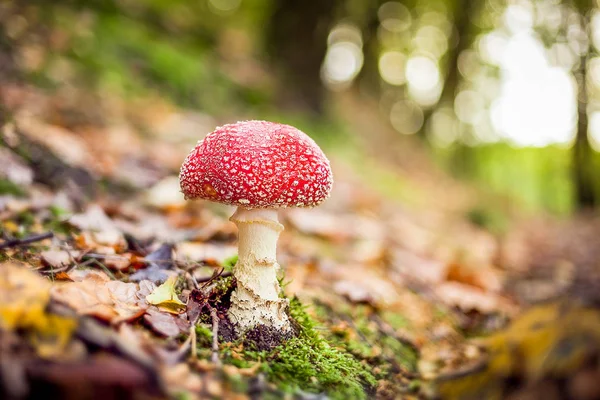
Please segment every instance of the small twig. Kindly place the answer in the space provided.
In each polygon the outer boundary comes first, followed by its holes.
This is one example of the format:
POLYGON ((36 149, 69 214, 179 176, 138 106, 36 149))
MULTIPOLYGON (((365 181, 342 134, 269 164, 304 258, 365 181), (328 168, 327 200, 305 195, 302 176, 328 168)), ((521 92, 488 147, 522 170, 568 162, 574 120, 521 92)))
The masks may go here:
POLYGON ((214 280, 220 277, 222 278, 232 276, 232 272, 224 272, 224 268, 219 269, 221 270, 214 270, 213 274, 209 277, 205 277, 197 279, 195 280, 199 283, 203 283, 205 284, 201 287, 205 287, 214 280))
POLYGON ((0 249, 15 247, 23 246, 27 245, 47 239, 52 238, 55 234, 52 232, 46 232, 41 234, 32 235, 26 238, 20 239, 11 239, 4 242, 0 244, 0 249))
POLYGON ((196 328, 195 324, 192 324, 190 328, 190 334, 189 336, 191 340, 191 354, 194 359, 198 358, 197 357, 197 343, 196 328))
POLYGON ((185 275, 187 279, 188 283, 188 286, 195 288, 193 289, 198 289, 199 287, 198 283, 196 279, 193 274, 187 271, 185 271, 185 275))
POLYGON ((222 366, 219 357, 219 345, 218 338, 219 320, 216 308, 210 306, 210 312, 212 319, 212 354, 211 361, 218 367, 222 366))
POLYGON ((177 351, 177 360, 184 360, 187 353, 191 351, 191 352, 195 357, 195 352, 196 342, 194 326, 190 327, 190 334, 184 342, 177 351), (192 331, 194 334, 193 336, 192 331))
POLYGON ((99 267, 113 280, 118 280, 116 277, 108 267, 102 263, 97 259, 93 258, 91 258, 87 260, 78 265, 83 266, 94 265, 94 264, 99 267))

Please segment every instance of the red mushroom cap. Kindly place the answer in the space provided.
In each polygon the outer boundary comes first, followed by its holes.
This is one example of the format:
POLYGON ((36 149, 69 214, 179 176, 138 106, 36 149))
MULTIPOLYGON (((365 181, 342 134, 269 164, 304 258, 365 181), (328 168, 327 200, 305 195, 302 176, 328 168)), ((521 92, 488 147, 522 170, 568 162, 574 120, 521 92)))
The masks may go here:
POLYGON ((180 183, 183 194, 190 199, 199 198, 249 208, 306 207, 316 206, 329 196, 333 181, 329 161, 315 142, 303 132, 291 126, 263 121, 245 121, 220 127, 201 140, 185 159, 180 171, 180 183))

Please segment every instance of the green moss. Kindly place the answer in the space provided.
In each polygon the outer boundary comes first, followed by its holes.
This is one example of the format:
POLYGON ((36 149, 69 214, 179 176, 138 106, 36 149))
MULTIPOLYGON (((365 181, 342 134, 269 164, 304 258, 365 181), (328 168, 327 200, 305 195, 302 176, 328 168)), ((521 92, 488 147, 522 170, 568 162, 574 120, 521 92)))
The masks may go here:
POLYGON ((409 328, 409 321, 402 315, 398 313, 394 312, 387 311, 383 311, 381 316, 383 320, 384 320, 394 329, 409 328))
POLYGON ((298 335, 270 351, 256 351, 235 343, 222 349, 221 355, 225 363, 231 364, 241 368, 249 368, 257 362, 262 362, 261 371, 266 375, 268 380, 276 385, 279 391, 294 393, 301 391, 316 393, 325 393, 333 399, 363 399, 368 397, 368 393, 377 383, 368 365, 360 361, 343 349, 333 346, 318 333, 316 323, 306 312, 304 306, 295 298, 290 301, 290 314, 297 323, 298 335))
POLYGON ((298 389, 317 393, 326 392, 331 398, 351 398, 358 399, 367 397, 366 390, 376 385, 376 381, 368 366, 360 362, 350 354, 340 349, 331 346, 316 330, 316 322, 307 314, 303 305, 296 299, 291 299, 290 314, 298 324, 300 331, 297 337, 274 349, 267 357, 268 362, 265 366, 264 371, 272 382, 276 383, 282 391, 294 391, 298 389))
POLYGON ((212 331, 208 324, 202 324, 198 323, 195 328, 196 332, 197 347, 198 346, 202 348, 210 347, 212 342, 212 331))
POLYGON ((416 370, 416 365, 418 358, 418 350, 394 334, 395 329, 409 327, 409 321, 399 314, 388 311, 381 312, 368 305, 350 305, 344 302, 340 302, 333 305, 317 303, 315 309, 317 319, 327 326, 336 327, 336 329, 324 330, 323 334, 330 343, 337 347, 346 351, 371 367, 376 379, 391 382, 390 390, 399 395, 411 390, 408 386, 409 378, 416 370), (406 377, 406 379, 398 379, 398 374, 406 377))

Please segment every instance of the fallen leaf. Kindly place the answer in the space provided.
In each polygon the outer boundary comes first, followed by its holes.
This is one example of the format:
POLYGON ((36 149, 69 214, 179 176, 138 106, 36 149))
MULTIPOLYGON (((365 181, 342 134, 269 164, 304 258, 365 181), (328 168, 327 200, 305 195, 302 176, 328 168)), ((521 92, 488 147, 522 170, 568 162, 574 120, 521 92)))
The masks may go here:
POLYGON ((146 298, 147 302, 150 304, 156 305, 165 311, 175 314, 182 312, 186 308, 186 304, 179 299, 175 291, 175 286, 177 278, 176 276, 170 276, 162 285, 158 287, 150 294, 146 298))
POLYGON ((155 309, 149 308, 144 316, 144 321, 148 323, 153 330, 157 333, 168 338, 175 337, 183 333, 189 332, 189 323, 185 320, 177 316, 167 312, 161 312, 155 309))
POLYGON ((440 283, 446 280, 448 268, 447 263, 441 261, 425 258, 403 249, 395 249, 391 254, 391 263, 395 270, 402 276, 406 276, 417 281, 418 283, 432 285, 440 283))
POLYGON ((104 273, 98 271, 69 273, 74 282, 57 283, 50 291, 53 299, 67 305, 82 315, 91 315, 107 321, 114 322, 133 319, 139 317, 147 307, 137 294, 138 288, 137 284, 110 280, 104 273))
MULTIPOLYGON (((123 233, 117 227, 114 222, 110 219, 99 205, 90 205, 84 213, 74 215, 67 221, 72 225, 82 230, 83 237, 79 239, 80 247, 87 249, 93 248, 97 252, 99 247, 105 247, 112 248, 117 250, 122 249, 126 249, 127 245, 123 233)), ((105 254, 112 254, 110 252, 105 254)))
POLYGON ((38 355, 44 358, 59 357, 64 354, 73 333, 77 325, 77 321, 69 318, 47 313, 46 309, 50 296, 51 282, 24 267, 9 263, 0 264, 0 328, 12 330, 24 330, 28 336, 29 341, 36 349, 38 355))
POLYGON ((176 176, 170 176, 163 179, 150 188, 146 193, 145 200, 148 205, 161 209, 167 210, 181 208, 186 204, 185 199, 180 189, 179 178, 176 176))
POLYGON ((116 230, 115 226, 111 219, 106 214, 102 208, 98 205, 90 205, 84 213, 74 215, 69 219, 69 223, 82 230, 97 231, 112 231, 116 230))
POLYGON ((131 261, 133 256, 127 252, 123 254, 113 255, 109 255, 102 260, 102 263, 107 267, 112 270, 122 271, 127 270, 132 263, 131 261))
POLYGON ((172 268, 173 264, 173 244, 167 243, 163 244, 155 251, 146 256, 145 259, 149 264, 151 266, 156 266, 162 269, 168 269, 172 268))
POLYGON ((176 245, 176 260, 183 262, 204 262, 216 266, 220 266, 223 261, 236 255, 237 253, 237 246, 231 245, 220 245, 208 243, 188 242, 181 242, 176 245))
POLYGON ((503 282, 504 278, 501 271, 491 266, 483 266, 471 267, 458 263, 451 263, 448 268, 447 277, 448 281, 454 281, 463 283, 474 286, 486 291, 496 292, 500 292, 503 287, 503 282))
POLYGON ((466 312, 476 310, 486 314, 497 312, 510 314, 515 311, 515 306, 508 300, 495 293, 487 292, 467 284, 456 282, 445 282, 438 285, 435 289, 436 296, 446 304, 450 306, 455 306, 466 312))
POLYGON ((155 251, 146 256, 143 260, 147 262, 147 267, 138 271, 130 276, 129 281, 136 282, 144 280, 149 280, 155 283, 164 283, 170 275, 163 270, 172 268, 173 264, 173 251, 174 245, 167 243, 162 245, 155 251))
POLYGON ((72 256, 67 251, 61 250, 47 250, 40 253, 42 263, 47 266, 53 268, 60 268, 69 265, 72 261, 72 256))
POLYGON ((33 181, 33 172, 26 162, 13 152, 5 148, 0 148, 0 159, 3 160, 0 166, 0 179, 5 179, 19 186, 26 187, 30 185, 33 181))

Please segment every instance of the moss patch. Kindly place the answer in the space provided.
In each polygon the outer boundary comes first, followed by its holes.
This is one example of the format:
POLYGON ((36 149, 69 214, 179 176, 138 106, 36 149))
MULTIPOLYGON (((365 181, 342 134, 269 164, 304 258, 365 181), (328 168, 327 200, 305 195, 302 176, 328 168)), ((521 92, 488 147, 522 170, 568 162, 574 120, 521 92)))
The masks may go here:
POLYGON ((233 345, 228 347, 225 352, 225 362, 233 364, 239 367, 247 367, 258 361, 263 361, 261 369, 269 381, 277 385, 279 390, 291 393, 301 390, 316 393, 326 393, 330 397, 336 399, 360 399, 367 398, 377 383, 368 365, 361 362, 344 350, 331 345, 317 332, 316 323, 306 312, 304 307, 296 297, 290 301, 290 315, 295 322, 299 334, 270 351, 256 351, 253 345, 237 347, 233 345))
MULTIPOLYGON (((199 302, 206 302, 217 309, 220 317, 219 329, 220 355, 223 362, 241 368, 249 368, 261 362, 259 372, 264 374, 269 382, 275 384, 278 392, 295 393, 300 391, 316 393, 325 393, 332 399, 363 399, 372 396, 377 382, 367 361, 361 361, 342 346, 323 337, 317 327, 317 322, 309 316, 301 302, 295 298, 290 301, 289 312, 295 331, 287 337, 282 337, 280 333, 263 326, 259 326, 251 330, 242 338, 235 338, 228 329, 227 311, 231 293, 235 287, 235 278, 217 278, 212 284, 213 288, 206 297, 195 299, 199 302)), ((199 346, 198 353, 199 357, 209 357, 210 331, 210 317, 207 309, 203 309, 197 329, 199 346)), ((200 294, 196 292, 192 296, 200 294)))
POLYGON ((396 334, 396 328, 410 328, 407 320, 396 313, 380 311, 367 304, 349 304, 343 301, 328 305, 318 302, 315 305, 316 318, 324 325, 330 328, 321 332, 328 342, 354 356, 371 367, 374 376, 380 382, 379 387, 385 386, 391 397, 399 397, 407 393, 415 392, 416 366, 419 354, 417 349, 413 345, 396 334))

